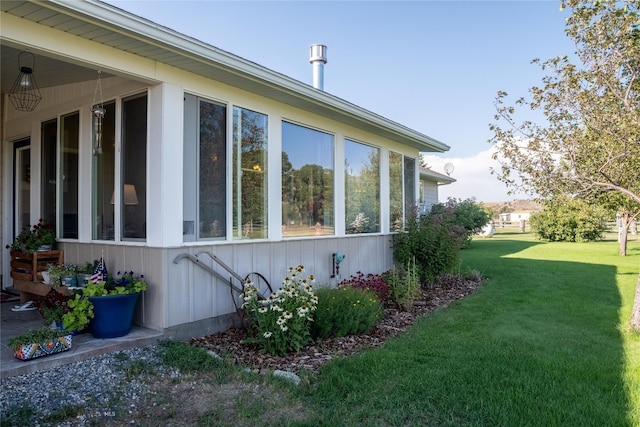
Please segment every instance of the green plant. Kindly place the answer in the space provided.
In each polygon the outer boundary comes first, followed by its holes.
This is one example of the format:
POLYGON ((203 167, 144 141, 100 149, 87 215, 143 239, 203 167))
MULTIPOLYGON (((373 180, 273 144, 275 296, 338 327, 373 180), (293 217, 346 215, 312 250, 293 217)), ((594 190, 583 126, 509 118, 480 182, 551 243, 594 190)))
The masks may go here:
POLYGON ((253 336, 245 340, 245 342, 258 344, 264 352, 276 355, 283 355, 291 351, 299 351, 310 339, 310 324, 312 320, 312 315, 316 308, 317 300, 313 287, 314 279, 312 274, 303 279, 300 275, 305 271, 302 265, 295 268, 289 268, 287 277, 283 280, 281 288, 266 299, 260 299, 258 290, 252 282, 245 283, 242 296, 243 300, 243 308, 251 319, 251 332, 253 336))
POLYGON ((95 259, 97 260, 92 261, 88 261, 81 266, 78 266, 77 273, 84 274, 93 274, 96 268, 99 263, 99 260, 95 259))
POLYGON ((403 231, 392 235, 392 245, 394 257, 400 264, 405 265, 410 261, 414 259, 421 283, 428 282, 441 273, 454 270, 459 264, 460 252, 466 239, 466 232, 464 228, 456 223, 453 208, 445 207, 441 212, 438 208, 428 215, 420 216, 409 214, 403 231))
POLYGON ((468 246, 472 239, 473 235, 479 233, 482 229, 491 219, 489 214, 481 205, 477 204, 474 198, 462 199, 449 198, 445 204, 435 204, 431 210, 430 215, 441 213, 448 211, 453 214, 453 223, 461 227, 465 230, 465 236, 464 247, 468 246))
POLYGON ((359 271, 355 275, 351 275, 349 278, 342 281, 338 286, 349 286, 354 288, 367 289, 373 291, 381 302, 386 301, 390 293, 389 286, 380 275, 369 273, 366 275, 359 271))
POLYGON ((38 304, 38 311, 43 318, 46 326, 49 326, 53 323, 61 323, 64 315, 69 310, 67 302, 68 297, 52 288, 38 304))
POLYGON ((50 264, 47 269, 49 276, 49 282, 54 286, 60 285, 60 278, 66 276, 72 276, 77 274, 77 266, 73 264, 68 263, 66 264, 50 264))
POLYGON ((367 332, 371 330, 382 315, 382 307, 377 295, 371 290, 363 288, 355 288, 348 286, 341 286, 336 288, 321 287, 317 290, 318 304, 314 316, 314 321, 311 326, 311 334, 314 339, 336 337, 367 332))
POLYGON ((113 295, 121 295, 141 292, 147 290, 147 284, 144 279, 144 275, 138 275, 133 272, 134 271, 124 272, 125 273, 118 272, 116 276, 108 275, 106 280, 95 284, 89 284, 82 290, 83 296, 89 297, 89 296, 93 297, 113 295))
POLYGON ((530 219, 531 229, 541 239, 553 241, 585 242, 601 239, 606 228, 605 223, 608 213, 601 207, 580 199, 572 199, 568 197, 558 197, 557 199, 546 201, 544 211, 533 214, 530 219))
POLYGON ((67 302, 68 311, 62 316, 62 323, 63 329, 71 331, 80 331, 87 327, 90 321, 94 317, 93 308, 93 304, 85 297, 79 294, 75 294, 73 298, 69 299, 67 302))
POLYGON ((28 253, 32 253, 39 249, 42 246, 54 244, 56 240, 55 233, 53 226, 40 218, 39 222, 31 227, 25 227, 18 235, 10 245, 6 245, 6 248, 16 251, 22 251, 28 253))
POLYGON ((402 310, 408 310, 413 304, 420 291, 420 283, 415 262, 411 260, 406 264, 406 268, 394 268, 382 275, 383 279, 389 284, 391 300, 397 304, 402 310))
POLYGON ((55 339, 67 334, 59 329, 53 329, 46 327, 36 329, 32 329, 25 333, 9 339, 8 344, 13 351, 17 350, 20 346, 35 343, 40 343, 55 339))

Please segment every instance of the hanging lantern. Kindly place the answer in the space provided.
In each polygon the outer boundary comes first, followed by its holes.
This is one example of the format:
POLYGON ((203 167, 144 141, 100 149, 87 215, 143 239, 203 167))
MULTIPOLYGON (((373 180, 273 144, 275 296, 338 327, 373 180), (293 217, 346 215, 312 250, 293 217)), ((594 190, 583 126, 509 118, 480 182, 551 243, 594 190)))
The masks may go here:
POLYGON ((18 57, 18 63, 20 72, 9 92, 8 96, 15 109, 22 111, 33 112, 41 100, 42 96, 36 83, 33 73, 35 62, 35 56, 29 52, 21 52, 18 57), (31 67, 22 65, 21 57, 26 54, 31 56, 31 67))
POLYGON ((100 75, 102 71, 98 71, 98 79, 94 95, 92 106, 93 124, 94 135, 93 150, 94 155, 102 154, 102 124, 106 111, 103 104, 101 81, 100 75), (96 102, 99 91, 99 103, 96 102))

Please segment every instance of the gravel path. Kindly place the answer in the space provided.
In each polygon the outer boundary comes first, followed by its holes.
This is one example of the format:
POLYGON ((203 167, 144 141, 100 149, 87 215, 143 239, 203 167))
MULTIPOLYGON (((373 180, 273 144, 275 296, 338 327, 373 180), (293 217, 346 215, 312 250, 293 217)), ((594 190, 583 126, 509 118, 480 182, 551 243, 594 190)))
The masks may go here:
POLYGON ((172 376, 178 373, 166 371, 160 360, 157 346, 152 345, 146 347, 127 350, 98 356, 79 362, 33 373, 2 379, 0 387, 0 405, 2 425, 13 425, 8 418, 11 408, 17 405, 31 407, 38 411, 36 418, 49 416, 62 408, 77 407, 91 407, 90 413, 77 417, 73 423, 57 423, 56 426, 70 426, 95 425, 96 419, 114 417, 117 411, 122 411, 123 405, 135 406, 136 402, 140 400, 146 392, 147 386, 135 375, 128 375, 127 371, 145 362, 154 367, 156 375, 172 376))

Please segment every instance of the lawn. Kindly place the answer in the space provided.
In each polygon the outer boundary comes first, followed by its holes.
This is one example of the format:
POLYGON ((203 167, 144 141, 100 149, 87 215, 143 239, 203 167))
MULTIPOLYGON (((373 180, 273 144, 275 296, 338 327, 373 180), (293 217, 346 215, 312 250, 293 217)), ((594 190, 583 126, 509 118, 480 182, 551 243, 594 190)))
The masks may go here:
POLYGON ((384 347, 330 363, 322 370, 316 384, 304 395, 310 415, 292 425, 340 426, 640 426, 640 336, 630 332, 628 326, 640 264, 640 241, 630 241, 627 257, 618 257, 616 241, 589 243, 545 243, 519 233, 498 233, 494 238, 474 240, 470 248, 463 251, 462 271, 473 269, 481 271, 489 280, 478 293, 424 318, 407 333, 388 342, 384 347))

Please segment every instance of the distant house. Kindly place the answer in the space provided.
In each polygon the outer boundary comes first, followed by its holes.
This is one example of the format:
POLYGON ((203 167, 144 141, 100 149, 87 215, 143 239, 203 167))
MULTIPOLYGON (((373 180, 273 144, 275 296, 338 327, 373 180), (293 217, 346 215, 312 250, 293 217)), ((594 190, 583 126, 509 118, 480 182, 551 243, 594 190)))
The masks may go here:
MULTIPOLYGON (((2 190, 0 232, 3 244, 10 242, 22 228, 43 218, 55 225, 58 243, 66 262, 83 263, 104 256, 109 272, 131 270, 144 274, 150 285, 139 304, 137 323, 180 338, 227 328, 240 301, 225 281, 258 271, 277 288, 290 266, 304 265, 320 284, 338 280, 332 274, 332 255, 338 251, 347 255, 339 270, 346 277, 358 271, 380 273, 393 266, 389 238, 395 224, 402 222, 417 200, 437 202, 437 187, 455 180, 429 170, 419 171, 420 152, 447 152, 448 145, 321 90, 322 85, 309 85, 99 1, 37 1, 5 1, 0 3, 2 147, 0 154, 2 190), (42 98, 34 109, 18 109, 9 93, 22 68, 31 68, 42 98)), ((8 251, 3 251, 1 266, 4 287, 10 286, 8 251)))
POLYGON ((499 214, 500 220, 504 222, 518 222, 522 220, 529 221, 530 216, 535 212, 525 211, 521 211, 517 212, 511 212, 503 213, 499 214))
POLYGON ((436 172, 429 168, 421 167, 420 170, 420 208, 421 212, 428 212, 434 204, 439 203, 439 194, 438 190, 441 185, 447 185, 457 181, 456 180, 447 175, 436 172))

